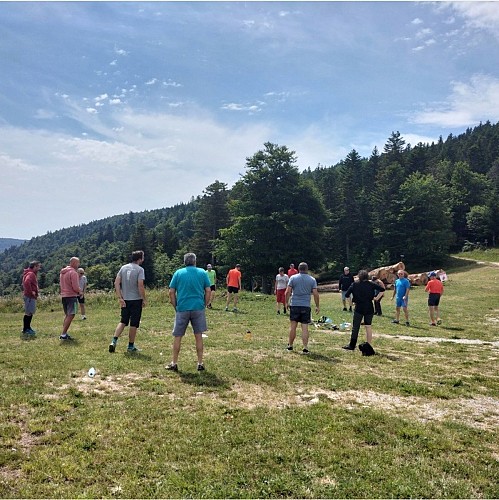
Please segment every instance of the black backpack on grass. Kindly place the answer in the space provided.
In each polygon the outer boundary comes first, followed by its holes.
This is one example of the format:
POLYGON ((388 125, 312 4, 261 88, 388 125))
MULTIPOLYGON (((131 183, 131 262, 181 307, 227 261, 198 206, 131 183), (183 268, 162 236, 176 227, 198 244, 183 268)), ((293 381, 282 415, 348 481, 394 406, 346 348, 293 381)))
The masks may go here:
POLYGON ((376 354, 373 348, 368 342, 363 342, 365 343, 362 343, 358 346, 360 351, 361 351, 363 356, 371 356, 376 354))

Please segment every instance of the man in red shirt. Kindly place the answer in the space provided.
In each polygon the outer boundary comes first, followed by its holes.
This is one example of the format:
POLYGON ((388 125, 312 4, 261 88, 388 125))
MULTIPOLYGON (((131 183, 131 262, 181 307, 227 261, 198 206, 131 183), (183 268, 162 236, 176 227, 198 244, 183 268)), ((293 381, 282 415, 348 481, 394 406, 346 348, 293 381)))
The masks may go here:
POLYGON ((23 294, 25 314, 23 320, 23 334, 34 335, 37 333, 31 328, 31 322, 36 310, 36 306, 39 290, 37 278, 37 274, 41 268, 41 263, 38 261, 34 261, 29 264, 28 268, 24 269, 23 276, 23 294))
POLYGON ((436 272, 431 272, 429 275, 429 280, 425 288, 425 292, 429 292, 428 301, 430 321, 430 326, 436 326, 437 324, 441 324, 441 320, 439 316, 439 310, 438 308, 441 295, 443 295, 443 285, 441 281, 437 277, 436 272))
POLYGON ((296 266, 292 263, 291 262, 290 267, 287 272, 288 277, 290 278, 294 275, 298 274, 300 272, 294 267, 296 266))
POLYGON ((234 269, 229 270, 226 278, 227 288, 227 299, 226 306, 225 310, 228 311, 231 300, 233 299, 234 305, 233 312, 237 312, 237 308, 238 298, 239 298, 238 293, 241 288, 241 279, 240 264, 237 264, 234 269))

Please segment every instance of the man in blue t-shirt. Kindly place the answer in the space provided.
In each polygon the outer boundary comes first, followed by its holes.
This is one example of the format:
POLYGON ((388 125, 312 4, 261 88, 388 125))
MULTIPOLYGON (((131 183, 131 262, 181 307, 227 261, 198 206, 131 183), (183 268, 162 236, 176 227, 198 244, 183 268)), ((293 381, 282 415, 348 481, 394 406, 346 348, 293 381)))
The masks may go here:
POLYGON ((174 274, 170 283, 169 295, 170 301, 176 312, 173 333, 174 341, 172 362, 167 366, 167 370, 178 371, 177 363, 182 339, 190 321, 194 333, 198 363, 197 367, 198 371, 204 370, 203 359, 203 342, 202 335, 207 329, 205 309, 210 300, 211 288, 210 281, 206 272, 202 269, 196 267, 196 254, 187 252, 184 256, 184 268, 178 269, 174 274))
POLYGON ((411 285, 408 279, 404 270, 400 270, 397 272, 398 278, 395 282, 393 294, 391 299, 392 301, 395 296, 396 300, 396 318, 391 322, 399 325, 400 313, 401 306, 405 315, 406 322, 406 326, 410 326, 409 320, 408 307, 408 303, 409 293, 411 285))
POLYGON ((313 295, 316 307, 315 310, 318 315, 319 311, 319 296, 316 279, 308 274, 308 266, 305 262, 301 262, 298 267, 299 274, 292 275, 289 281, 286 289, 285 300, 286 304, 290 305, 289 309, 290 313, 290 325, 289 338, 287 350, 293 351, 293 343, 296 337, 296 331, 298 323, 301 323, 302 331, 303 354, 308 354, 308 340, 309 338, 308 325, 311 321, 311 309, 310 305, 311 295, 313 295))

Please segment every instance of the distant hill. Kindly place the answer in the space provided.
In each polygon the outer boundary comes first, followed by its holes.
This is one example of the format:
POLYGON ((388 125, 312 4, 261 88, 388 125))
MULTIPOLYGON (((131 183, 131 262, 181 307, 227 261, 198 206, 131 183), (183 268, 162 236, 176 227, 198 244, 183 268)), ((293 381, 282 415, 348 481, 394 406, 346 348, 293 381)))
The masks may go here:
POLYGON ((8 238, 0 238, 0 252, 2 252, 7 249, 13 246, 18 246, 24 243, 27 240, 8 238))

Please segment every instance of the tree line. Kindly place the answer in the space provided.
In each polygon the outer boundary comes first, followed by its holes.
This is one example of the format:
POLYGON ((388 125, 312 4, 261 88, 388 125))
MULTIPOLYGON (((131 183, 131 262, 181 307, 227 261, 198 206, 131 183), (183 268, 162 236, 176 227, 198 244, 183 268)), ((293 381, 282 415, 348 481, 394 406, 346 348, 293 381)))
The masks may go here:
POLYGON ((42 290, 57 291, 60 268, 74 255, 81 257, 91 288, 110 289, 116 273, 133 249, 144 249, 145 255, 146 285, 165 286, 187 251, 195 251, 200 266, 211 262, 221 278, 237 263, 241 263, 245 287, 259 286, 266 292, 279 267, 305 260, 320 280, 335 278, 345 264, 354 269, 375 267, 403 259, 410 267, 437 267, 450 252, 471 246, 476 242, 495 247, 499 222, 499 125, 487 122, 456 136, 430 144, 408 145, 399 132, 392 132, 381 153, 375 148, 369 158, 362 158, 355 149, 336 165, 322 166, 300 172, 296 154, 285 146, 267 142, 262 149, 246 159, 245 172, 232 188, 218 180, 206 187, 202 194, 185 203, 173 207, 114 216, 87 224, 48 233, 0 253, 0 290, 3 295, 19 292, 22 269, 31 260, 40 260, 44 265, 39 279, 42 290))

